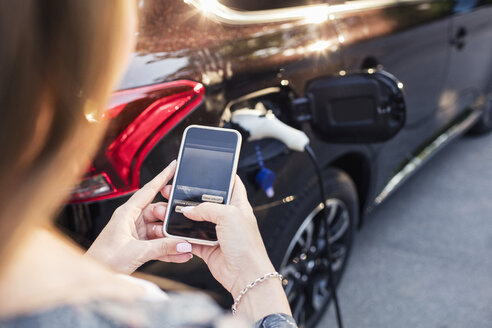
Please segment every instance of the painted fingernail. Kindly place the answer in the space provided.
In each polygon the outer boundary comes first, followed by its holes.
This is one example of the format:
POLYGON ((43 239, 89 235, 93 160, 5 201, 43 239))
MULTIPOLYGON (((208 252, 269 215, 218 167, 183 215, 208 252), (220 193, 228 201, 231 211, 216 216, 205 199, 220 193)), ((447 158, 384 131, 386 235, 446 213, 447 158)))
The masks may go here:
POLYGON ((187 253, 191 252, 192 248, 192 245, 189 243, 183 242, 185 243, 178 243, 176 247, 177 252, 182 253, 187 253))
POLYGON ((191 211, 196 207, 194 206, 185 206, 187 207, 182 207, 181 210, 181 212, 187 212, 191 211))

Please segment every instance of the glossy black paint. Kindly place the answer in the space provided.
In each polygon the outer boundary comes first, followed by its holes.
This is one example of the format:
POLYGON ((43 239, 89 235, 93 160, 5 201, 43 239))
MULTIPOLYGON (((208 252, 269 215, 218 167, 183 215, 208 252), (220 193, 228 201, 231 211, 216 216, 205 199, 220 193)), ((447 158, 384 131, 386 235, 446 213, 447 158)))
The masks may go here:
MULTIPOLYGON (((392 139, 383 143, 338 144, 325 142, 316 137, 309 125, 304 126, 313 146, 324 166, 334 166, 347 172, 355 182, 359 196, 361 214, 371 208, 375 198, 392 176, 436 134, 467 108, 479 108, 492 87, 492 1, 438 1, 388 2, 387 6, 348 12, 340 12, 321 23, 303 21, 237 26, 214 22, 206 18, 189 5, 177 0, 148 0, 139 2, 140 25, 137 48, 120 88, 125 89, 165 81, 188 79, 202 82, 206 89, 206 101, 162 139, 145 160, 141 174, 141 185, 148 181, 177 156, 182 133, 190 123, 218 126, 226 105, 243 96, 259 90, 275 87, 281 91, 264 96, 281 120, 292 123, 289 105, 293 98, 303 96, 308 82, 323 76, 335 77, 381 67, 403 82, 407 108, 407 120, 403 129, 392 139)), ((275 197, 269 200, 254 184, 252 178, 258 168, 251 145, 244 143, 238 172, 245 184, 261 228, 270 220, 282 220, 274 214, 297 191, 292 188, 293 180, 300 178, 299 170, 314 174, 306 154, 290 152, 275 140, 263 140, 262 144, 268 167, 276 172, 275 197)), ((65 207, 64 223, 80 242, 88 244, 99 233, 116 207, 128 198, 123 198, 88 204, 76 204, 65 207)), ((198 259, 184 265, 150 263, 142 270, 182 281, 201 288, 221 292, 221 288, 198 259)), ((347 1, 355 5, 360 1, 347 1)))

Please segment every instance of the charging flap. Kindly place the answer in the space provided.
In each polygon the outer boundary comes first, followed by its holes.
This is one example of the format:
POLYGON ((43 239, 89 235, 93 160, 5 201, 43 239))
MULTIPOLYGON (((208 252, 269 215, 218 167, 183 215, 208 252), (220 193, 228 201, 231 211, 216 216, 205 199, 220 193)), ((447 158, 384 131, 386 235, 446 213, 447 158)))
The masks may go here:
POLYGON ((384 71, 377 71, 371 73, 365 72, 336 77, 320 78, 309 83, 306 94, 307 98, 309 98, 313 130, 323 139, 329 142, 352 143, 368 143, 381 142, 391 139, 403 126, 405 122, 405 102, 401 83, 390 74, 384 71))

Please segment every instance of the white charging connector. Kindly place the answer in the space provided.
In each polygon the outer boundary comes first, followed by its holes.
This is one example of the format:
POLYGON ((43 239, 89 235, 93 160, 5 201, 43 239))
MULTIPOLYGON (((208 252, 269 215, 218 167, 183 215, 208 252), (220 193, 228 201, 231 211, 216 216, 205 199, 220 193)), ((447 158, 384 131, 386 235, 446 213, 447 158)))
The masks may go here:
POLYGON ((267 138, 273 138, 283 142, 291 150, 302 152, 309 143, 309 138, 304 132, 296 129, 282 122, 275 116, 271 110, 267 110, 262 103, 258 103, 255 107, 255 109, 241 109, 237 110, 232 113, 231 121, 249 132, 250 136, 247 140, 252 141, 267 138))

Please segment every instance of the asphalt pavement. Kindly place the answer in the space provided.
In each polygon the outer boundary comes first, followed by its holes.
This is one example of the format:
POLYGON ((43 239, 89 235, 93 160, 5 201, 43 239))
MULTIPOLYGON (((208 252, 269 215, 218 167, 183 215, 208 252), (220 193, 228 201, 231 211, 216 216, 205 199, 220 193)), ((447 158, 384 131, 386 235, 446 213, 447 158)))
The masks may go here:
MULTIPOLYGON (((492 327, 492 134, 479 137, 465 136, 453 142, 435 156, 385 202, 366 217, 365 224, 356 236, 353 252, 339 288, 339 298, 345 328, 378 327, 475 327, 492 327)), ((336 327, 332 305, 318 327, 336 327)))

